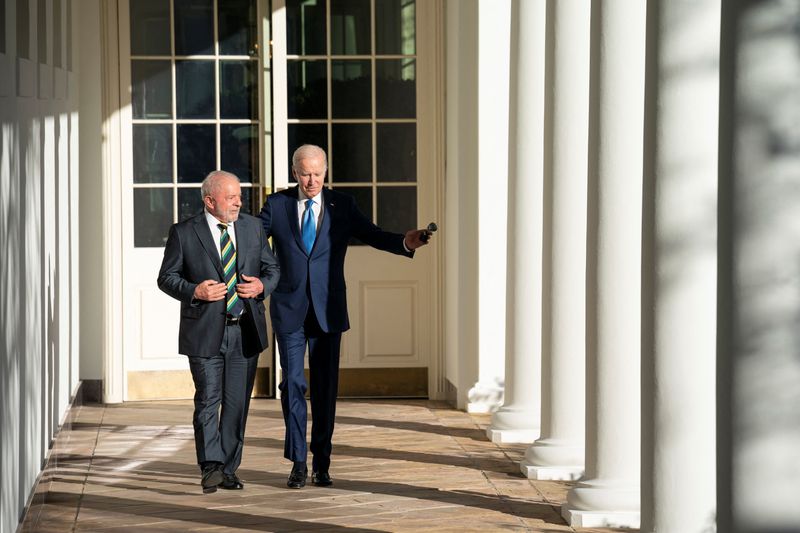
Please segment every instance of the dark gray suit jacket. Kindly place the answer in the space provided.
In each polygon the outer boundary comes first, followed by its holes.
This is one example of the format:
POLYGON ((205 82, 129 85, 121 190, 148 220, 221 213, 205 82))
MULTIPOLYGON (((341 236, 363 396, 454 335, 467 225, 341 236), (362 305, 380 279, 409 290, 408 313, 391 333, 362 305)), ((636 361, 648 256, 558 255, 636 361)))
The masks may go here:
MULTIPOLYGON (((181 312, 179 338, 179 353, 190 356, 209 357, 219 354, 225 325, 226 308, 224 299, 216 302, 192 301, 196 286, 204 280, 212 279, 224 282, 224 274, 218 250, 204 213, 173 225, 170 230, 158 279, 158 285, 161 290, 181 302, 181 312)), ((241 299, 246 309, 241 322, 243 353, 247 357, 256 355, 267 347, 267 338, 264 300, 276 287, 279 277, 279 266, 269 247, 260 219, 241 213, 234 225, 235 230, 238 274, 259 277, 264 287, 264 292, 255 299, 241 299)))

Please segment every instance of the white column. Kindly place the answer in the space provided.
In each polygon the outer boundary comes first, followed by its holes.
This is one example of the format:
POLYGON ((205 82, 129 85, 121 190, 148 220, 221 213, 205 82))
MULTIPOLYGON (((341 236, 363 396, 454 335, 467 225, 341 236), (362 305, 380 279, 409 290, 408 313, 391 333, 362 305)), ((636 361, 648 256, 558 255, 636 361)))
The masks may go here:
POLYGON ((593 2, 597 24, 592 44, 593 73, 597 74, 592 85, 590 126, 587 297, 587 383, 586 470, 584 478, 570 492, 561 512, 572 527, 639 526, 640 426, 640 383, 641 349, 640 344, 641 276, 642 171, 646 2, 639 0, 607 0, 593 2))
POLYGON ((528 449, 520 466, 523 474, 530 478, 572 480, 583 474, 585 429, 585 303, 587 170, 588 136, 590 5, 583 0, 559 0, 550 4, 549 12, 552 16, 548 23, 552 29, 552 91, 548 93, 548 107, 552 109, 552 137, 551 166, 545 168, 547 182, 551 191, 552 221, 549 230, 549 290, 545 295, 542 396, 542 436, 528 449))
POLYGON ((645 160, 645 227, 643 318, 642 532, 675 533, 714 531, 716 509, 716 336, 717 216, 720 0, 683 2, 658 1, 648 15, 652 53, 649 57, 645 160))
MULTIPOLYGON (((477 233, 479 249, 477 257, 478 281, 478 372, 477 381, 468 392, 467 412, 492 412, 502 406, 504 391, 506 235, 506 203, 497 200, 507 198, 509 116, 509 32, 511 21, 511 0, 495 0, 491 2, 477 2, 478 93, 477 122, 474 132, 478 137, 477 163, 479 188, 477 233)), ((475 234, 467 236, 474 240, 475 234)), ((466 213, 471 218, 475 213, 466 213)))
POLYGON ((487 434, 493 442, 532 442, 539 436, 541 379, 542 240, 543 230, 543 170, 545 3, 515 0, 512 4, 510 114, 508 208, 508 245, 505 398, 504 406, 493 414, 487 434))
POLYGON ((800 231, 798 173, 800 157, 800 98, 800 56, 797 31, 800 26, 800 7, 797 2, 750 2, 725 0, 722 4, 719 215, 720 219, 718 384, 719 412, 718 532, 752 533, 800 531, 800 481, 798 455, 800 447, 800 231))

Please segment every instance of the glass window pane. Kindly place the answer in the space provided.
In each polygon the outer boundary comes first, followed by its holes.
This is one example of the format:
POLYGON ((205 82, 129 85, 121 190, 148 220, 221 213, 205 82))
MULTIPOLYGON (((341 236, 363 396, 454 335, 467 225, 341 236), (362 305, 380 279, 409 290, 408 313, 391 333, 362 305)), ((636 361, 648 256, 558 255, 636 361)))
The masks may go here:
POLYGON ((133 190, 134 198, 134 247, 163 247, 166 242, 169 228, 173 222, 172 188, 138 188, 133 190))
POLYGON ((375 28, 376 36, 376 54, 407 55, 412 55, 416 54, 415 41, 415 2, 411 0, 376 0, 375 6, 376 12, 375 28))
POLYGON ((251 183, 257 181, 258 171, 258 126, 254 124, 222 124, 220 128, 221 168, 236 175, 241 181, 251 183))
POLYGON ((178 118, 214 118, 215 114, 214 89, 214 61, 182 60, 184 61, 176 61, 176 110, 178 118))
POLYGON ((218 168, 216 164, 215 136, 216 130, 215 125, 197 124, 178 124, 177 129, 177 160, 178 182, 185 183, 190 182, 197 183, 201 182, 209 172, 218 168))
MULTIPOLYGON (((288 152, 287 157, 289 164, 289 168, 291 173, 291 159, 294 152, 298 147, 304 144, 311 144, 319 146, 328 154, 328 149, 327 128, 326 124, 288 124, 288 152)), ((294 181, 290 172, 290 182, 294 181)))
POLYGON ((168 124, 134 124, 132 128, 133 152, 133 177, 134 183, 167 183, 172 182, 172 155, 173 151, 172 136, 172 126, 168 124))
POLYGON ((198 186, 191 188, 181 188, 177 189, 178 199, 178 221, 181 222, 195 215, 202 213, 204 206, 203 200, 201 194, 201 190, 198 186))
POLYGON ((170 55, 170 41, 169 2, 162 0, 130 0, 130 29, 131 55, 170 55))
POLYGON ((326 51, 326 0, 286 0, 287 54, 292 55, 324 55, 326 51))
POLYGON ((331 55, 369 55, 371 50, 370 39, 370 0, 331 0, 331 55))
POLYGON ((261 205, 258 205, 254 211, 253 203, 253 188, 244 186, 241 187, 242 203, 240 212, 252 215, 255 211, 256 214, 260 211, 261 205))
POLYGON ((62 13, 61 0, 53 0, 52 6, 53 8, 53 65, 58 68, 61 68, 63 64, 62 59, 63 44, 62 41, 62 13))
POLYGON ((377 191, 377 224, 384 230, 400 233, 404 233, 417 227, 417 210, 416 187, 412 186, 402 187, 379 187, 377 191))
POLYGON ((167 60, 133 60, 131 63, 133 119, 151 119, 172 118, 171 62, 167 60))
POLYGON ((287 61, 287 80, 288 118, 313 118, 322 119, 327 118, 327 100, 326 61, 308 61, 302 60, 300 61, 287 61))
POLYGON ((16 34, 17 48, 16 46, 17 57, 24 59, 31 59, 30 54, 30 23, 29 0, 16 0, 16 34))
POLYGON ((256 120, 258 111, 257 100, 257 65, 255 61, 220 61, 220 118, 238 118, 256 120))
POLYGON ((42 64, 47 64, 47 44, 48 32, 46 31, 47 25, 47 11, 46 0, 38 0, 37 13, 38 24, 36 29, 44 27, 45 31, 37 31, 38 47, 37 49, 38 53, 38 62, 42 64))
POLYGON ((410 123, 402 124, 378 124, 376 145, 377 181, 382 182, 415 182, 417 178, 416 133, 416 124, 410 123))
POLYGON ((248 55, 257 56, 256 5, 255 0, 226 0, 218 3, 219 54, 224 55, 248 55))
POLYGON ((372 178, 372 128, 370 124, 332 124, 332 142, 333 148, 330 155, 331 179, 338 183, 345 182, 370 182, 372 178))
POLYGON ((378 118, 415 118, 416 110, 415 59, 389 59, 387 60, 376 60, 376 114, 378 118))
MULTIPOLYGON (((355 199, 356 204, 358 208, 369 220, 373 220, 372 215, 373 198, 372 191, 372 187, 348 187, 336 189, 340 192, 352 195, 355 199)), ((361 241, 355 238, 351 238, 349 242, 350 245, 364 245, 361 241)))
POLYGON ((73 45, 72 40, 72 0, 67 0, 67 4, 66 11, 67 9, 66 22, 67 26, 66 33, 67 31, 66 44, 67 51, 66 66, 67 70, 71 72, 73 67, 72 49, 73 45))
POLYGON ((332 118, 368 118, 372 117, 371 96, 371 65, 369 60, 344 60, 340 61, 332 61, 332 118))
POLYGON ((6 22, 6 18, 5 9, 6 0, 0 0, 0 53, 6 54, 6 28, 5 26, 6 22))
POLYGON ((214 54, 213 13, 213 0, 174 0, 175 30, 175 55, 207 55, 214 54))

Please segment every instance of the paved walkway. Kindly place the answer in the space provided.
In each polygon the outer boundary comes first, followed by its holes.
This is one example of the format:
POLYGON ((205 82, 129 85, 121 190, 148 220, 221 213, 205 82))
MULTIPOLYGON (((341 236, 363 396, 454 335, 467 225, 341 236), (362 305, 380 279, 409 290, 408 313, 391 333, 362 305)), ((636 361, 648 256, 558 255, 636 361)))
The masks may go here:
MULTIPOLYGON (((291 490, 284 485, 291 464, 282 458, 283 427, 279 402, 270 399, 252 402, 243 461, 239 474, 246 483, 244 491, 223 491, 202 495, 194 451, 190 401, 141 402, 107 406, 91 405, 73 408, 57 440, 23 524, 22 531, 50 532, 159 531, 327 531, 331 532, 426 531, 529 531, 553 533, 574 531, 560 517, 559 508, 569 487, 568 483, 529 481, 519 473, 518 464, 526 445, 496 445, 486 440, 484 429, 490 417, 471 415, 431 401, 339 401, 332 468, 334 487, 291 490)), ((612 529, 577 530, 608 533, 612 529)))

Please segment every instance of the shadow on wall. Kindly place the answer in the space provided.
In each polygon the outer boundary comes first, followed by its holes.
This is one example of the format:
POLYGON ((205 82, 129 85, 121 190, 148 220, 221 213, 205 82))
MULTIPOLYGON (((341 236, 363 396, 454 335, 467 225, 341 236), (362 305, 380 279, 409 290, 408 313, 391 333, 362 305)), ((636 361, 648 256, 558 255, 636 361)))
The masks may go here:
POLYGON ((69 183, 69 157, 58 157, 66 153, 69 143, 61 137, 69 132, 58 123, 69 119, 55 115, 34 116, 41 106, 28 106, 26 101, 21 101, 17 109, 3 104, 3 113, 13 113, 17 116, 0 115, 0 263, 0 325, 3 341, 0 362, 0 466, 0 531, 14 531, 17 525, 63 415, 68 407, 70 390, 61 369, 70 367, 70 328, 62 325, 71 323, 69 317, 62 316, 69 308, 61 309, 72 272, 58 272, 68 258, 58 258, 59 245, 72 230, 69 224, 58 225, 59 213, 69 212, 69 200, 58 191, 69 190, 63 182, 69 183))

